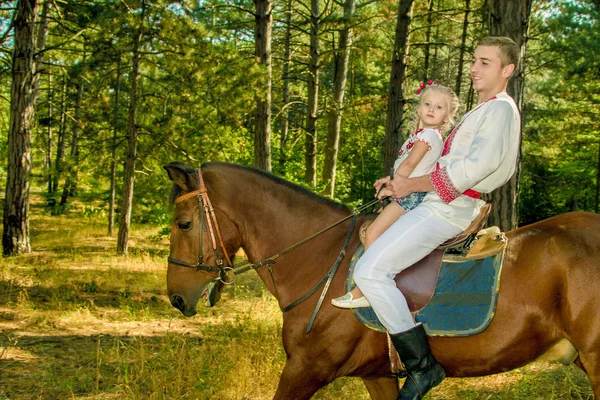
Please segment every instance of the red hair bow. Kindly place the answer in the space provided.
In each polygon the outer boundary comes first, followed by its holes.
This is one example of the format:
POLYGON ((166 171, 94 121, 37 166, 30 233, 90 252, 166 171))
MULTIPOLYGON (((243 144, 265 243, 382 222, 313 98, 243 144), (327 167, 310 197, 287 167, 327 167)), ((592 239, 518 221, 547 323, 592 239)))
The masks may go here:
POLYGON ((420 95, 424 89, 428 87, 439 86, 439 84, 435 81, 429 80, 429 81, 421 83, 416 93, 418 95, 420 95))

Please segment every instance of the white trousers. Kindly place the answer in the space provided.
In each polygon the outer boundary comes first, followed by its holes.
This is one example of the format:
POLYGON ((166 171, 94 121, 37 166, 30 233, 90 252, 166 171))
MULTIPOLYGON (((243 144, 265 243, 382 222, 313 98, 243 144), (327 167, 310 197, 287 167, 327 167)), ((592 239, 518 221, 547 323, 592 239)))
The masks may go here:
POLYGON ((404 296, 396 286, 394 278, 397 274, 422 259, 445 241, 461 233, 462 229, 450 224, 444 219, 433 212, 425 202, 401 217, 374 242, 358 261, 354 271, 354 280, 372 307, 380 321, 391 334, 402 332, 412 328, 415 324, 404 296))

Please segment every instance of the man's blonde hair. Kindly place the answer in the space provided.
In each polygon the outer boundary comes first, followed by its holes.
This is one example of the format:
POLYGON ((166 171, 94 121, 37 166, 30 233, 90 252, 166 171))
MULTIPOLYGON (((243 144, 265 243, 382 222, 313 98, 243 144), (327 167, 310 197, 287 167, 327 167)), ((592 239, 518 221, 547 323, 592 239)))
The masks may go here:
POLYGON ((501 54, 500 59, 501 57, 502 67, 512 64, 517 68, 519 63, 520 56, 520 52, 519 48, 515 42, 511 39, 507 37, 501 36, 488 36, 481 39, 477 44, 477 46, 494 46, 499 48, 501 54))

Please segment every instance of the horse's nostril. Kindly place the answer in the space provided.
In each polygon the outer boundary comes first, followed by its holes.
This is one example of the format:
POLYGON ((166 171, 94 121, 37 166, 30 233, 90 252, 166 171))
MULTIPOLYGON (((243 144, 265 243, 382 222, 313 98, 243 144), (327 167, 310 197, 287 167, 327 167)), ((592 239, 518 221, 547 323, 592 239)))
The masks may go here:
POLYGON ((184 301, 181 297, 177 295, 173 295, 170 300, 173 307, 177 308, 178 310, 183 311, 185 306, 184 301))

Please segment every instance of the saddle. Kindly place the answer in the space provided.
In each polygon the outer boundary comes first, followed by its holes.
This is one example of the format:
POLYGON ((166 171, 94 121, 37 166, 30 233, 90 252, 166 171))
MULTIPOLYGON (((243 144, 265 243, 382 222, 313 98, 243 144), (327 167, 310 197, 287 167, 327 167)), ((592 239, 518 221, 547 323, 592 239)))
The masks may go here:
MULTIPOLYGON (((480 210, 478 215, 467 228, 464 232, 444 242, 435 250, 423 259, 415 264, 411 268, 407 268, 395 277, 396 285, 404 294, 410 310, 414 317, 429 304, 435 293, 443 262, 452 261, 459 262, 469 260, 480 260, 497 254, 503 251, 506 245, 506 238, 499 228, 495 227, 482 229, 486 223, 491 210, 491 204, 485 204, 480 210)), ((401 377, 406 375, 400 358, 391 341, 388 333, 387 338, 391 372, 401 377)), ((364 246, 366 236, 366 230, 372 221, 368 221, 359 229, 359 237, 364 246)), ((361 309, 353 310, 355 317, 361 309)))
MULTIPOLYGON (((423 259, 403 271, 395 277, 396 284, 405 296, 410 309, 414 313, 420 310, 428 304, 434 294, 443 259, 455 261, 480 259, 502 252, 506 244, 506 238, 497 227, 482 230, 489 216, 491 209, 491 204, 485 204, 480 210, 479 214, 472 222, 465 231, 441 244, 438 248, 423 259)), ((360 239, 364 244, 366 230, 372 221, 368 221, 361 226, 359 233, 360 239)))

